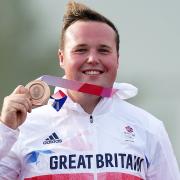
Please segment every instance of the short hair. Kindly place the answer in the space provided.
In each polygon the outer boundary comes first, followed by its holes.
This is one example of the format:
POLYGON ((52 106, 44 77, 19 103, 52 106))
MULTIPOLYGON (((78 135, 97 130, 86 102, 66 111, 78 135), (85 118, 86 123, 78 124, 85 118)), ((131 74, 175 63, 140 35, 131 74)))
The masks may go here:
POLYGON ((74 23, 78 21, 93 21, 105 23, 111 27, 115 32, 115 39, 117 52, 119 52, 119 46, 120 40, 118 31, 114 24, 108 19, 102 15, 86 6, 84 4, 78 3, 74 1, 69 1, 69 4, 68 2, 66 12, 64 15, 63 20, 63 24, 61 32, 60 43, 60 49, 64 50, 64 39, 65 33, 68 27, 74 23))

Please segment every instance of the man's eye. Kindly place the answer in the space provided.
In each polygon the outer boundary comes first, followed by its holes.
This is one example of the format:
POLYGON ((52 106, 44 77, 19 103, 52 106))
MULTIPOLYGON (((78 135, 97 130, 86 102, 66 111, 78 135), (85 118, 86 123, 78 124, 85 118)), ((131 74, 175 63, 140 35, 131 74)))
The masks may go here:
POLYGON ((107 49, 99 49, 100 54, 101 53, 108 54, 110 51, 107 49))
POLYGON ((86 49, 80 48, 82 49, 76 49, 75 52, 80 53, 86 52, 86 49))

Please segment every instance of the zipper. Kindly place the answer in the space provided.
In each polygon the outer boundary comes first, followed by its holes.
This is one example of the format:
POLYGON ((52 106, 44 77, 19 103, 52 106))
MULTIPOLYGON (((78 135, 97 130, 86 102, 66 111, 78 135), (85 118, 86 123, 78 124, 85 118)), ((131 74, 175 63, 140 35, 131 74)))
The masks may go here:
POLYGON ((90 118, 90 123, 93 123, 93 117, 91 113, 90 118))

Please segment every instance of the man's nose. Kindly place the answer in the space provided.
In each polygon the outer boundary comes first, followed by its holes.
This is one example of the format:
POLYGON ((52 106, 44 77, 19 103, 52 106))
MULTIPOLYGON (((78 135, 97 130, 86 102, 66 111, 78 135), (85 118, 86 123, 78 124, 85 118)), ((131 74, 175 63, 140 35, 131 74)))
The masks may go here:
POLYGON ((99 63, 99 58, 96 52, 90 52, 88 56, 87 63, 93 64, 94 65, 99 63))

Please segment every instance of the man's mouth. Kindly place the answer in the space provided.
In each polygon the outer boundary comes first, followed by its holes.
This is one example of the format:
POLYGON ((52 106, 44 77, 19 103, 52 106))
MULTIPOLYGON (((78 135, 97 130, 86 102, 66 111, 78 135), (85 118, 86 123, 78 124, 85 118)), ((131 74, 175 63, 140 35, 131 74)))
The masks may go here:
POLYGON ((84 74, 89 75, 98 75, 103 73, 103 71, 99 70, 87 70, 83 71, 84 74))

